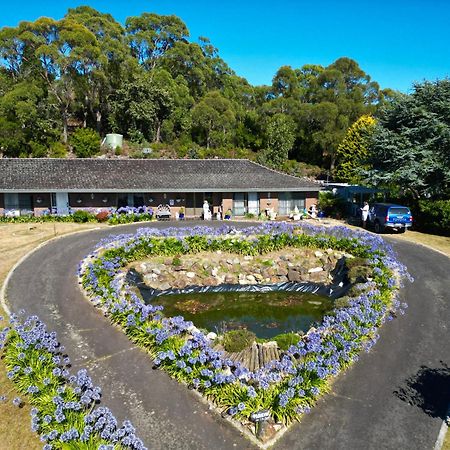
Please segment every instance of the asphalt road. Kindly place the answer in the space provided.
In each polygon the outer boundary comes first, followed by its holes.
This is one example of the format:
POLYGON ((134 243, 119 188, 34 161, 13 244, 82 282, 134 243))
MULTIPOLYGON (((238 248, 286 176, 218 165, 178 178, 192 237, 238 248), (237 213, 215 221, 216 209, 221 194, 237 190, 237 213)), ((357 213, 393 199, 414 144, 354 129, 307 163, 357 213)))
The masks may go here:
MULTIPOLYGON (((402 289, 402 296, 409 305, 406 315, 386 324, 381 330, 380 339, 370 353, 361 355, 360 360, 334 382, 333 394, 326 395, 302 422, 294 425, 275 445, 274 449, 433 449, 448 402, 450 374, 445 365, 450 363, 449 325, 450 260, 444 256, 419 246, 393 240, 394 247, 416 281, 402 289)), ((77 284, 76 269, 79 262, 100 239, 112 233, 130 232, 143 225, 123 227, 71 235, 51 242, 28 257, 14 272, 7 287, 7 301, 14 312, 24 308, 28 314, 36 314, 47 323, 49 330, 55 330, 71 358, 75 369, 86 367, 97 385, 102 388, 105 403, 120 420, 130 419, 149 449, 251 449, 255 446, 215 413, 193 393, 169 378, 164 372, 152 369, 149 357, 129 342, 125 335, 83 298, 77 284)), ((164 222, 152 226, 168 226, 164 222)))

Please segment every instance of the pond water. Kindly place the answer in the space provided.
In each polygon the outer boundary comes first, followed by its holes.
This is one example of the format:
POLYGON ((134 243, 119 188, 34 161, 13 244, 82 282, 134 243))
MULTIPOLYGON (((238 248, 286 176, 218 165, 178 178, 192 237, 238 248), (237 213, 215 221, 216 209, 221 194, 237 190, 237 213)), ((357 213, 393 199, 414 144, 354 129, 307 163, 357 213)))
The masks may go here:
POLYGON ((245 328, 253 332, 260 338, 272 338, 279 334, 299 330, 306 332, 314 322, 320 322, 325 314, 333 308, 333 301, 327 297, 309 293, 299 292, 278 291, 274 292, 216 292, 161 295, 152 299, 151 303, 164 306, 164 313, 167 317, 181 315, 187 320, 192 321, 197 328, 201 328, 220 333, 234 329, 245 328))

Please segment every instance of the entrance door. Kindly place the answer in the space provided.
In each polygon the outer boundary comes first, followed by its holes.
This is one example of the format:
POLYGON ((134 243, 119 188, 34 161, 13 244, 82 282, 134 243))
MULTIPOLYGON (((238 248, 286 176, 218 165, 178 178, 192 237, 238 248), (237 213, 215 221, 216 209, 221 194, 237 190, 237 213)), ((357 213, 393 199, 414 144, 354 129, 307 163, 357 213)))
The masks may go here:
POLYGON ((57 192, 56 195, 56 211, 58 215, 68 215, 69 213, 69 202, 68 193, 66 192, 57 192))
POLYGON ((198 193, 192 192, 190 193, 186 193, 186 202, 185 215, 188 217, 200 217, 203 212, 203 206, 204 194, 200 192, 198 193))
POLYGON ((234 194, 233 207, 233 214, 236 216, 244 216, 246 212, 245 203, 245 194, 243 193, 236 193, 234 194))
POLYGON ((259 213, 259 198, 258 193, 254 192, 249 192, 248 195, 248 213, 255 214, 253 215, 258 215, 259 213))

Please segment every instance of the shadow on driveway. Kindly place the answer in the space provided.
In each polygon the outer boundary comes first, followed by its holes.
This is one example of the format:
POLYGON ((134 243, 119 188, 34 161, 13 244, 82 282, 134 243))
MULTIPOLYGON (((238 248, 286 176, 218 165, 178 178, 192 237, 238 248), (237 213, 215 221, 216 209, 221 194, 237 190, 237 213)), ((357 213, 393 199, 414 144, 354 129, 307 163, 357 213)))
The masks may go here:
POLYGON ((450 402, 450 367, 442 361, 440 361, 442 367, 432 368, 422 365, 417 373, 405 380, 404 385, 395 390, 394 394, 400 399, 423 410, 430 417, 446 420, 447 409, 450 402))

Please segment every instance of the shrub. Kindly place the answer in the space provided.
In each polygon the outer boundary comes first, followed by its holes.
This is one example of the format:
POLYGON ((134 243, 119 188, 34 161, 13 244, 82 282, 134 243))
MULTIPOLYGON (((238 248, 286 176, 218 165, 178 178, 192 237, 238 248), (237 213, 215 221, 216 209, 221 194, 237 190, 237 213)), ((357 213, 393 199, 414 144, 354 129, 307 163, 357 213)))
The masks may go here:
POLYGON ((277 343, 280 349, 285 350, 286 350, 292 345, 296 345, 299 343, 300 339, 300 335, 296 333, 290 332, 292 333, 287 333, 281 334, 275 337, 274 339, 277 343))
POLYGON ((337 217, 335 216, 342 217, 345 213, 345 202, 343 198, 335 195, 332 191, 323 191, 319 192, 319 196, 318 205, 319 209, 324 212, 326 216, 337 217))
POLYGON ((90 157, 94 155, 99 152, 100 148, 100 138, 99 134, 95 131, 91 129, 87 128, 82 128, 75 130, 71 137, 70 141, 73 151, 77 157, 84 158, 90 157))
POLYGON ((73 213, 72 217, 74 222, 79 223, 84 223, 88 222, 94 218, 94 216, 88 212, 83 210, 77 210, 77 211, 73 213))
POLYGON ((63 158, 67 156, 67 149, 65 145, 63 143, 59 142, 53 142, 50 148, 49 155, 49 156, 53 158, 63 158))
POLYGON ((172 265, 176 267, 178 267, 182 265, 182 262, 179 256, 175 256, 172 261, 172 265))
POLYGON ((30 144, 32 157, 35 158, 42 158, 46 156, 47 154, 47 150, 46 146, 42 144, 37 142, 32 141, 28 144, 30 144))
POLYGON ((346 259, 345 263, 348 270, 348 276, 349 280, 352 284, 357 283, 363 283, 367 281, 372 275, 373 270, 368 260, 364 258, 350 258, 346 259))
POLYGON ((414 224, 423 231, 428 232, 432 232, 450 237, 450 200, 420 200, 414 215, 414 224))
POLYGON ((226 351, 232 353, 239 352, 250 346, 256 339, 256 335, 252 332, 246 329, 242 329, 240 330, 233 330, 225 333, 223 337, 223 345, 226 351))

